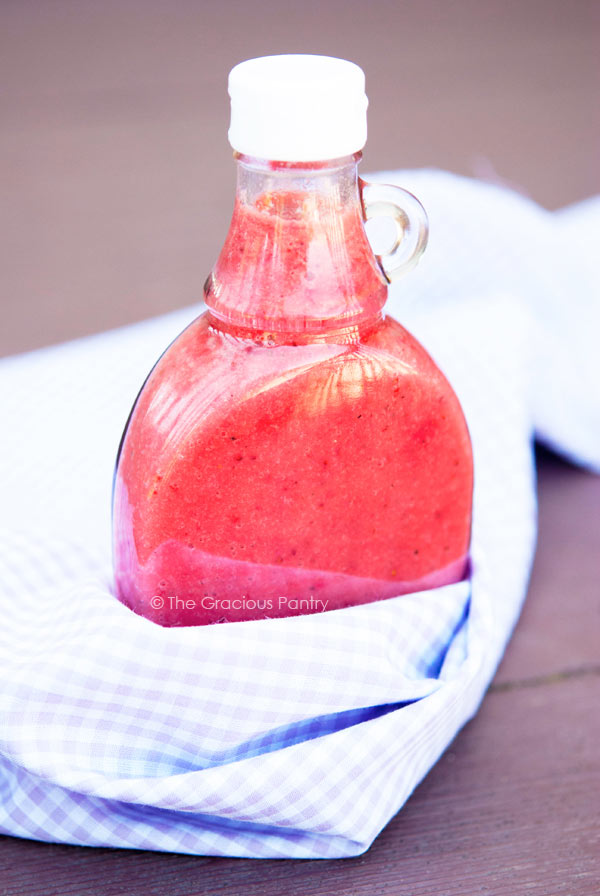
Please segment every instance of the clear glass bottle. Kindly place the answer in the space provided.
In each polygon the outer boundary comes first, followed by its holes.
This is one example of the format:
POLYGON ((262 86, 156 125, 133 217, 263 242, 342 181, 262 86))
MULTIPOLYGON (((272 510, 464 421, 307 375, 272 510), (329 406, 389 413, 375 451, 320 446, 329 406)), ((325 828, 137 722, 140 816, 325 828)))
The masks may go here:
MULTIPOLYGON (((355 133, 344 145, 354 150, 333 158, 274 160, 241 152, 235 141, 238 176, 235 208, 224 247, 205 286, 206 310, 179 336, 158 361, 137 398, 121 442, 115 476, 113 516, 117 597, 133 610, 163 625, 190 625, 317 612, 385 598, 460 580, 466 574, 470 539, 473 472, 470 438, 459 403, 449 384, 422 346, 396 321, 384 313, 388 280, 415 264, 426 243, 426 217, 417 199, 396 187, 363 183, 356 170, 361 157, 355 133), (395 221, 398 239, 386 257, 375 256, 365 233, 365 218, 383 214, 395 221)), ((236 67, 284 59, 329 59, 325 57, 269 57, 236 67)), ((319 140, 307 156, 326 150, 319 140)))

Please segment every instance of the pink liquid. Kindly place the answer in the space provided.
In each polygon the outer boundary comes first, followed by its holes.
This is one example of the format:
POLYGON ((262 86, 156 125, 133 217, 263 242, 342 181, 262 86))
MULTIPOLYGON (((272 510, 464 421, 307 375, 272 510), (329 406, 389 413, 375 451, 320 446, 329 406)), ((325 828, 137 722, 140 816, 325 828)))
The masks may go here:
POLYGON ((213 311, 200 316, 170 347, 153 370, 136 403, 122 445, 115 482, 115 559, 117 594, 133 610, 164 625, 191 625, 318 612, 380 599, 460 580, 466 573, 470 533, 473 472, 469 435, 458 400, 428 354, 404 328, 380 312, 387 293, 355 207, 338 209, 331 227, 310 225, 316 215, 297 214, 298 194, 282 193, 250 206, 239 203, 206 300, 213 311))

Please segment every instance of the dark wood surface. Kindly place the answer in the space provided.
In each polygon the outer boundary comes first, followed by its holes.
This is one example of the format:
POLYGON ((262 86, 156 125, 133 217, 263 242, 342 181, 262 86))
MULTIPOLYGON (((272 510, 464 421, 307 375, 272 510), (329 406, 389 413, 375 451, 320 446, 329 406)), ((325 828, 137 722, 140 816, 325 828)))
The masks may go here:
POLYGON ((600 479, 544 454, 540 464, 540 538, 529 594, 519 623, 494 682, 476 718, 468 724, 401 811, 365 855, 355 859, 318 861, 272 861, 205 858, 119 850, 82 848, 0 838, 0 896, 195 896, 200 893, 232 896, 467 896, 472 893, 499 896, 595 896, 600 890, 600 832, 598 822, 600 786, 600 662, 597 649, 600 642, 600 526, 600 479))
MULTIPOLYGON (((596 0, 456 0, 327 0, 232 2, 212 0, 5 0, 0 7, 1 136, 0 155, 1 354, 12 353, 132 321, 194 302, 224 236, 232 202, 233 167, 227 141, 226 73, 236 61, 269 52, 319 52, 354 59, 365 68, 370 99, 370 137, 363 168, 440 166, 464 174, 504 178, 550 209, 580 199, 600 188, 597 160, 600 5, 596 0)), ((0 896, 143 896, 193 896, 197 894, 332 896, 426 896, 595 894, 600 892, 600 844, 598 837, 600 712, 600 479, 543 455, 540 472, 540 543, 528 599, 509 648, 482 708, 363 858, 321 862, 228 860, 51 845, 0 837, 0 896)))

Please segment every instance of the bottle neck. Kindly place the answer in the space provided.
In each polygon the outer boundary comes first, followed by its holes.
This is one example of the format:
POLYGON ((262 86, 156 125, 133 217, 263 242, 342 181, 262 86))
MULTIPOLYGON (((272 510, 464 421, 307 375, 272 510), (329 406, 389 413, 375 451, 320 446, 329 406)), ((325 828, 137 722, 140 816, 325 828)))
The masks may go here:
POLYGON ((369 323, 379 316, 387 296, 387 284, 366 236, 357 167, 361 153, 341 159, 310 163, 273 162, 236 154, 238 173, 235 207, 226 241, 205 287, 206 303, 217 323, 255 330, 281 332, 321 332, 369 323))

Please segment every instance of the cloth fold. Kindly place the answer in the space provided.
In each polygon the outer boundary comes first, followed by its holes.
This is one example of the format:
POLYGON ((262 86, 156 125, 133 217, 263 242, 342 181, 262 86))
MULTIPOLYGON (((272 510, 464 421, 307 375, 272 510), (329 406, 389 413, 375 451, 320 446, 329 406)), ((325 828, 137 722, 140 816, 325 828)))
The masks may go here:
POLYGON ((447 375, 463 404, 474 446, 475 482, 471 577, 466 582, 362 606, 308 616, 186 629, 163 629, 130 612, 113 597, 110 552, 110 494, 115 453, 128 411, 143 379, 158 354, 201 309, 189 308, 151 321, 0 362, 4 433, 1 459, 4 507, 0 544, 0 656, 4 673, 0 689, 0 832, 43 840, 217 855, 302 858, 351 856, 363 852, 403 803, 462 726, 475 713, 501 657, 524 598, 535 542, 535 474, 532 456, 532 433, 592 469, 600 469, 600 359, 593 344, 599 317, 600 264, 591 251, 600 223, 598 200, 552 214, 510 191, 436 171, 380 173, 373 177, 407 187, 422 199, 431 221, 431 244, 418 270, 391 289, 388 310, 420 339, 447 375))

